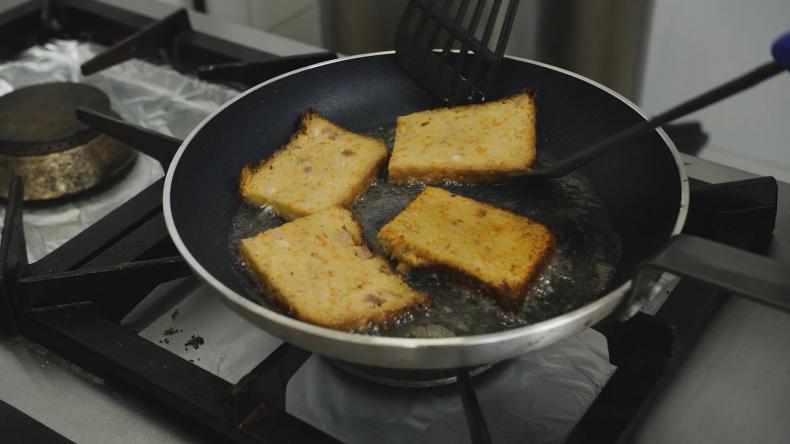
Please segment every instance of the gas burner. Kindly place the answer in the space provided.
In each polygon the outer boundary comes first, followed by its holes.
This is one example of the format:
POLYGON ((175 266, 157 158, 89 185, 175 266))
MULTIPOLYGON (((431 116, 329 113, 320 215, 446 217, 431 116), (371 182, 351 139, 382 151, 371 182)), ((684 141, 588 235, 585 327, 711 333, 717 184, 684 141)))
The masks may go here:
POLYGON ((78 106, 88 108, 112 115, 109 97, 99 89, 85 84, 62 82, 35 85, 22 88, 0 97, 0 196, 7 198, 9 180, 12 175, 19 175, 24 183, 24 201, 44 201, 77 194, 117 178, 130 170, 135 158, 135 151, 119 141, 90 128, 76 119, 75 110, 78 106))

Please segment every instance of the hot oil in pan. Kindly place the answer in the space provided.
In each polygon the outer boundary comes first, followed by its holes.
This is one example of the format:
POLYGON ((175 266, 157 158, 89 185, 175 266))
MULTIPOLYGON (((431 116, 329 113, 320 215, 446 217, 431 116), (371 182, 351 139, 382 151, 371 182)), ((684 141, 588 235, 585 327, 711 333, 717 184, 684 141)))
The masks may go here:
MULTIPOLYGON (((593 301, 606 289, 620 256, 620 241, 612 227, 603 201, 594 192, 587 180, 577 175, 570 175, 558 180, 520 185, 475 184, 471 185, 445 184, 444 188, 461 195, 524 215, 544 224, 554 232, 557 240, 557 252, 528 294, 523 309, 516 313, 502 310, 493 299, 480 291, 459 283, 443 273, 414 270, 406 278, 411 286, 430 295, 431 307, 404 316, 384 329, 375 329, 367 333, 391 336, 424 337, 439 337, 483 334, 530 324, 557 316, 593 301)), ((380 228, 406 207, 422 189, 421 185, 394 185, 386 182, 386 168, 382 168, 379 178, 351 209, 362 228, 367 242, 373 250, 382 253, 375 238, 380 228)), ((243 205, 234 220, 228 243, 233 257, 237 257, 239 240, 280 225, 285 222, 268 210, 243 205)), ((279 310, 262 296, 239 259, 234 266, 245 283, 247 295, 265 306, 279 310)), ((394 127, 382 127, 368 133, 384 140, 391 150, 394 137, 394 127)), ((538 165, 551 161, 545 154, 539 152, 538 165)))

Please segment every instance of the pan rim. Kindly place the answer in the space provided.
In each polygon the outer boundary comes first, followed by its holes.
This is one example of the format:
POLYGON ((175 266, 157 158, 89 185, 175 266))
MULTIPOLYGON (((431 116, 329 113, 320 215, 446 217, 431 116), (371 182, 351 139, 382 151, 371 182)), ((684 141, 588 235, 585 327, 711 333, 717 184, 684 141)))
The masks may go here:
MULTIPOLYGON (((331 341, 335 341, 376 348, 423 349, 437 349, 449 347, 473 347, 512 341, 529 336, 538 336, 536 340, 527 345, 529 349, 519 348, 521 354, 545 346, 576 333, 593 325, 611 313, 619 304, 632 285, 632 280, 627 281, 617 288, 589 303, 565 314, 533 324, 497 332, 468 336, 437 338, 408 338, 375 336, 334 330, 312 324, 278 313, 242 296, 225 285, 205 269, 191 253, 181 238, 174 222, 170 198, 173 178, 181 157, 193 139, 209 121, 237 101, 259 89, 292 75, 331 64, 361 58, 391 55, 395 51, 382 51, 329 60, 294 70, 263 82, 241 93, 224 104, 200 122, 185 138, 172 160, 166 174, 163 193, 163 207, 166 225, 171 238, 184 259, 200 278, 211 286, 221 295, 224 302, 240 314, 253 321, 264 318, 283 327, 331 341), (549 338, 543 334, 568 325, 573 326, 549 338)), ((678 150, 663 129, 658 127, 657 131, 675 160, 681 184, 680 208, 671 236, 680 234, 687 216, 690 192, 684 163, 678 150)), ((547 68, 577 78, 606 92, 620 100, 646 119, 648 115, 631 101, 615 91, 595 81, 568 70, 551 65, 515 56, 505 56, 510 59, 547 68)), ((263 328, 268 334, 278 335, 263 328)))

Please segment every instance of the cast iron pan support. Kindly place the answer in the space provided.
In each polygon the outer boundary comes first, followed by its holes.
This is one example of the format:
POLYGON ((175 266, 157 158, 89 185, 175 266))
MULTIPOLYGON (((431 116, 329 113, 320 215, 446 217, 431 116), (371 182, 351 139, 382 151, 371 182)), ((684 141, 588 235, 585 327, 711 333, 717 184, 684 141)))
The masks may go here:
POLYGON ((315 53, 283 57, 268 61, 252 61, 221 63, 202 66, 198 67, 197 72, 198 78, 203 80, 231 82, 241 84, 246 89, 257 84, 290 71, 320 62, 336 59, 338 55, 328 52, 315 53))
POLYGON ((462 368, 457 370, 457 380, 468 427, 470 432, 471 440, 472 444, 491 444, 492 442, 484 416, 473 387, 471 381, 468 369, 462 368))
POLYGON ((21 274, 28 262, 23 226, 22 212, 23 192, 24 186, 20 177, 15 175, 11 179, 8 197, 7 206, 0 244, 0 334, 15 336, 20 333, 16 310, 19 301, 16 295, 16 288, 21 274))
POLYGON ((138 126, 129 123, 117 118, 83 107, 77 107, 76 112, 77 119, 93 128, 132 146, 137 150, 156 159, 161 165, 166 171, 174 155, 181 143, 181 140, 138 126))
POLYGON ((187 11, 182 8, 117 43, 108 50, 97 55, 81 65, 82 74, 87 76, 132 58, 154 56, 158 53, 165 55, 172 44, 178 42, 179 37, 192 32, 192 28, 187 11))
POLYGON ((634 280, 632 295, 620 318, 627 319, 637 313, 649 300, 661 291, 656 284, 662 272, 668 272, 681 277, 694 279, 716 287, 735 295, 790 312, 790 267, 776 260, 698 237, 687 235, 677 235, 655 257, 640 264, 637 274, 634 280))

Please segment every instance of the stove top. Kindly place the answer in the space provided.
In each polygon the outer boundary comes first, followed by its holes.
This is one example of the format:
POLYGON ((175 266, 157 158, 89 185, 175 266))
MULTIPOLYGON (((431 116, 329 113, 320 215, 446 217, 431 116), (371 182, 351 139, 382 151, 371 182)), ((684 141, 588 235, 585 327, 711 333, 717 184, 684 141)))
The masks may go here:
MULTIPOLYGON (((66 208, 44 209, 23 205, 21 182, 15 181, 9 189, 0 255, 4 263, 0 299, 0 369, 13 383, 0 388, 0 413, 16 419, 20 436, 93 442, 136 441, 185 442, 302 442, 343 441, 488 442, 596 442, 669 440, 679 436, 719 436, 711 428, 690 423, 671 434, 678 405, 701 420, 717 406, 682 397, 679 388, 697 387, 701 372, 690 372, 688 365, 700 359, 699 345, 712 341, 706 323, 715 329, 733 304, 723 294, 682 280, 667 301, 625 323, 608 323, 530 355, 501 364, 470 380, 462 371, 460 384, 428 389, 390 388, 354 378, 324 359, 284 343, 238 318, 191 275, 167 236, 161 212, 162 173, 183 136, 198 122, 157 102, 145 107, 118 112, 126 121, 102 113, 83 111, 79 118, 93 130, 133 146, 155 171, 134 187, 122 181, 115 185, 120 194, 91 220, 77 202, 66 208), (62 215, 76 207, 83 225, 58 238, 45 231, 37 240, 28 228, 29 215, 43 210, 62 215)), ((111 78, 121 69, 165 87, 147 95, 137 90, 128 93, 130 103, 175 91, 187 98, 201 92, 212 99, 196 104, 206 115, 237 91, 290 69, 335 57, 279 38, 215 22, 184 11, 169 12, 154 3, 138 2, 133 13, 112 1, 71 0, 31 2, 1 0, 0 5, 0 59, 11 60, 52 45, 96 48, 69 66, 68 74, 112 93, 111 78)), ((777 219, 776 182, 687 157, 690 176, 694 179, 689 231, 788 260, 790 187, 780 183, 777 219)), ((752 420, 777 437, 788 418, 785 408, 752 420)), ((790 327, 779 328, 783 313, 774 312, 771 325, 779 337, 759 342, 765 348, 789 336, 790 327)), ((702 384, 699 398, 712 400, 721 387, 702 384)), ((744 380, 758 378, 781 387, 782 379, 758 372, 744 380)), ((790 369, 790 363, 776 352, 773 368, 790 369)), ((760 393, 768 408, 776 402, 770 391, 760 393)), ((728 437, 751 436, 743 426, 728 437)), ((763 308, 738 304, 742 314, 763 308)), ((749 348, 742 345, 740 358, 749 361, 749 348)), ((42 72, 33 84, 48 81, 42 72)))

